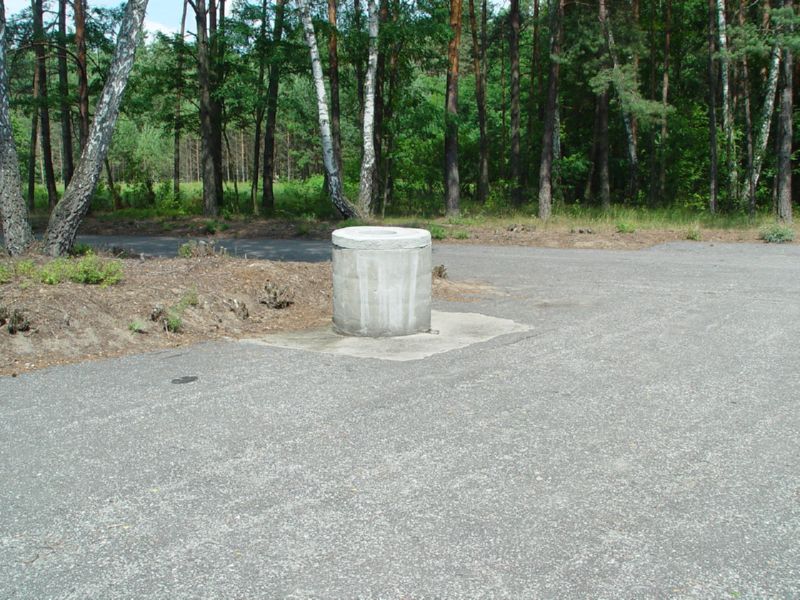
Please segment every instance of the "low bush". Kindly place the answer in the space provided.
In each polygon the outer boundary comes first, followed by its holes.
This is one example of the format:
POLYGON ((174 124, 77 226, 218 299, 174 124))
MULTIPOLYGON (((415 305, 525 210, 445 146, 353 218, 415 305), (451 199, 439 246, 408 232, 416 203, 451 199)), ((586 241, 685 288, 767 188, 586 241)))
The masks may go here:
POLYGON ((793 228, 783 225, 775 224, 766 228, 761 231, 761 239, 768 243, 785 243, 793 241, 795 234, 793 228))

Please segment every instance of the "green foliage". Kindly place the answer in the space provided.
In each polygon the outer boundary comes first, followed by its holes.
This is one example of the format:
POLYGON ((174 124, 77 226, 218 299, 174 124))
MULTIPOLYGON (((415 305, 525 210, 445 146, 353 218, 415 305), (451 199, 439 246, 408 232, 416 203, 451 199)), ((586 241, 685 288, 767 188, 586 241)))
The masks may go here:
POLYGON ((627 222, 621 221, 616 224, 616 232, 623 234, 631 234, 635 232, 636 228, 632 224, 627 222))
POLYGON ((46 263, 37 271, 38 278, 43 284, 54 285, 67 281, 83 284, 107 286, 116 284, 121 281, 123 272, 121 262, 114 260, 104 260, 92 254, 89 254, 79 259, 56 258, 46 263))
POLYGON ((14 265, 14 271, 17 276, 24 277, 34 277, 37 269, 36 265, 33 260, 26 259, 17 261, 14 265))
POLYGON ((686 239, 694 241, 701 241, 702 237, 701 232, 699 228, 695 226, 688 229, 686 233, 686 239))
POLYGON ((128 330, 132 333, 136 333, 141 334, 146 333, 146 326, 141 320, 135 320, 128 324, 128 330))
POLYGON ((761 239, 768 243, 785 243, 793 241, 795 236, 794 230, 788 226, 777 224, 773 224, 773 225, 765 228, 760 232, 761 239))
POLYGON ((464 230, 457 230, 451 235, 455 239, 463 240, 465 239, 469 239, 470 235, 468 231, 464 230))
POLYGON ((205 222, 203 226, 203 230, 206 234, 213 235, 219 232, 225 231, 229 229, 229 225, 223 222, 220 222, 216 220, 210 220, 205 222))
POLYGON ((10 282, 12 279, 14 274, 13 270, 5 265, 0 264, 0 284, 4 284, 10 282))
POLYGON ((429 225, 428 229, 431 235, 432 239, 437 240, 444 240, 447 236, 447 232, 444 227, 437 225, 429 225))
POLYGON ((78 242, 73 245, 69 252, 69 255, 75 257, 80 256, 84 256, 93 253, 93 249, 90 245, 83 243, 78 242))
POLYGON ((171 311, 167 316, 163 322, 165 330, 171 333, 179 333, 183 326, 183 322, 181 316, 171 311))

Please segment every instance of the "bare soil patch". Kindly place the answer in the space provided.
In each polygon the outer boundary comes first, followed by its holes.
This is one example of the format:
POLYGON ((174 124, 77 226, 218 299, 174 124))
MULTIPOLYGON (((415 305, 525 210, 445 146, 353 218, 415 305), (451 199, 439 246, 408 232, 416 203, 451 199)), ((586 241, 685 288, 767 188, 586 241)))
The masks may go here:
MULTIPOLYGON (((30 329, 11 334, 6 323, 0 329, 0 375, 11 375, 55 365, 143 352, 219 339, 251 338, 280 331, 298 330, 326 325, 332 318, 331 263, 303 263, 256 261, 220 256, 209 256, 204 258, 128 259, 121 260, 124 278, 118 284, 105 287, 67 282, 54 285, 43 284, 35 277, 16 277, 0 286, 0 306, 10 312, 19 311, 30 324, 30 329), (171 332, 168 321, 171 316, 179 319, 177 330, 171 332)), ((467 301, 488 291, 487 287, 477 283, 461 283, 434 278, 434 295, 443 299, 467 301)), ((0 266, 13 272, 14 261, 0 258, 0 266)), ((43 264, 44 258, 33 257, 34 263, 43 264)))

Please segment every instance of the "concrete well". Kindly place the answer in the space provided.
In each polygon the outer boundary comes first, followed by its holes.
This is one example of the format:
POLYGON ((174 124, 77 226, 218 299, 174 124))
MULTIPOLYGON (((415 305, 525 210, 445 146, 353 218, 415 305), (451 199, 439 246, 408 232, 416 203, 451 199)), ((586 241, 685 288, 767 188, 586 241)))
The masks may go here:
POLYGON ((333 322, 335 331, 348 335, 374 337, 407 335, 429 331, 431 319, 431 236, 427 230, 395 227, 349 227, 333 231, 333 293, 334 301, 333 322))

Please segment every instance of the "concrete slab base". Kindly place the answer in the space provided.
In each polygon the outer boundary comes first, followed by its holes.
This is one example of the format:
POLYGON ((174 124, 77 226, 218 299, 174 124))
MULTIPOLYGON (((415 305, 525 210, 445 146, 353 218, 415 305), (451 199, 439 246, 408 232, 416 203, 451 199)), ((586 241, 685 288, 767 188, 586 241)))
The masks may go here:
POLYGON ((274 334, 264 338, 241 340, 245 342, 292 349, 392 361, 410 361, 423 359, 436 354, 458 349, 503 335, 528 331, 530 326, 505 319, 474 313, 455 313, 432 311, 432 332, 396 337, 372 338, 345 336, 335 333, 331 327, 307 331, 274 334))

